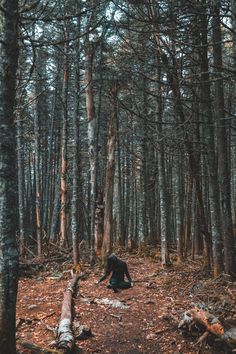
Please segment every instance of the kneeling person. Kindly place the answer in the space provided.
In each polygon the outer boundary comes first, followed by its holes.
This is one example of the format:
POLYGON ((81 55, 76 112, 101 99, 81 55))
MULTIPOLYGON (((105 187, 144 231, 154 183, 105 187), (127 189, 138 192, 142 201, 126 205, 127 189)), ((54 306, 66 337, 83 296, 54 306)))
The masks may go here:
POLYGON ((127 289, 133 286, 132 281, 132 280, 130 276, 126 262, 123 261, 119 259, 113 254, 112 254, 108 257, 107 264, 107 269, 104 275, 98 280, 97 285, 108 277, 110 273, 112 273, 111 277, 109 281, 108 288, 112 288, 116 293, 119 289, 127 289), (125 274, 126 276, 128 281, 125 281, 125 274))

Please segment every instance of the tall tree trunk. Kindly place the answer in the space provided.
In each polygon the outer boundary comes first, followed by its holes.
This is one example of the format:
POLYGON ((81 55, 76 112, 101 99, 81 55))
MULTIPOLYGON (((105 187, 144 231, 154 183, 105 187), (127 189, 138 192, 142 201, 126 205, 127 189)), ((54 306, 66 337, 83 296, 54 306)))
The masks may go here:
POLYGON ((107 160, 105 181, 104 200, 105 205, 104 214, 104 230, 102 250, 102 258, 104 264, 107 256, 111 251, 112 247, 112 219, 113 197, 114 182, 115 166, 115 159, 116 137, 117 111, 117 100, 118 88, 117 83, 113 83, 109 93, 110 105, 110 113, 109 128, 107 148, 107 160))
MULTIPOLYGON (((60 246, 64 246, 68 243, 67 230, 67 141, 68 107, 68 82, 69 78, 68 67, 68 46, 66 42, 64 50, 64 54, 65 58, 64 57, 63 80, 63 90, 62 94, 63 98, 63 113, 61 133, 61 178, 60 182, 61 196, 60 225, 60 246)), ((66 37, 67 40, 67 34, 66 37)))
POLYGON ((139 225, 138 208, 138 195, 137 180, 135 177, 134 181, 135 205, 135 228, 134 233, 135 231, 134 238, 134 248, 136 248, 138 247, 139 239, 139 225))
POLYGON ((86 105, 88 124, 88 148, 89 152, 90 174, 90 182, 89 209, 89 224, 88 229, 89 233, 90 255, 90 260, 92 264, 94 260, 94 241, 95 219, 95 211, 96 189, 96 148, 97 150, 96 141, 96 125, 95 106, 94 102, 93 81, 93 53, 91 45, 90 45, 88 36, 86 36, 85 45, 85 58, 86 62, 85 73, 85 84, 86 86, 85 91, 86 101, 86 105))
POLYGON ((220 201, 222 217, 222 225, 224 249, 224 255, 225 273, 232 273, 236 275, 236 255, 234 241, 233 226, 231 208, 231 192, 230 179, 231 175, 228 150, 229 138, 228 132, 230 128, 229 121, 225 119, 224 89, 222 73, 222 48, 221 25, 219 3, 213 7, 213 19, 212 23, 213 27, 213 48, 214 68, 216 76, 215 85, 215 114, 218 125, 218 161, 219 175, 220 197, 220 201))
POLYGON ((59 171, 58 172, 59 177, 57 178, 56 179, 54 186, 54 193, 53 208, 51 217, 50 230, 50 238, 49 236, 50 241, 55 241, 56 237, 58 233, 58 216, 60 212, 60 172, 55 166, 55 169, 59 171))
POLYGON ((168 209, 167 211, 168 203, 167 185, 166 178, 166 162, 164 146, 163 140, 162 125, 163 115, 161 94, 160 96, 158 104, 159 105, 158 110, 158 133, 157 131, 159 143, 158 160, 158 168, 159 186, 159 190, 160 196, 159 194, 160 206, 160 219, 161 241, 161 261, 163 266, 168 266, 170 262, 168 246, 168 209))
POLYGON ((223 270, 222 241, 221 228, 220 219, 221 221, 219 190, 218 182, 217 163, 215 152, 215 148, 214 125, 211 106, 210 81, 209 77, 208 56, 207 50, 208 46, 207 32, 208 30, 207 24, 206 5, 205 0, 202 1, 201 25, 201 35, 202 43, 200 55, 201 75, 202 80, 201 85, 202 113, 203 119, 206 123, 206 137, 209 180, 209 188, 210 196, 209 194, 210 203, 211 219, 212 239, 212 243, 214 274, 216 276, 220 274, 223 270))
POLYGON ((119 125, 120 127, 119 121, 119 117, 117 114, 117 158, 118 178, 118 196, 119 210, 118 227, 119 241, 119 245, 124 248, 125 247, 126 239, 125 227, 124 214, 124 198, 122 186, 122 172, 121 167, 122 169, 121 158, 121 136, 119 130, 119 125))
POLYGON ((54 95, 54 99, 52 111, 51 118, 50 126, 48 136, 48 161, 45 174, 46 176, 46 181, 45 200, 44 209, 43 227, 46 232, 48 239, 50 239, 50 231, 54 206, 55 177, 56 169, 56 160, 53 154, 53 145, 55 145, 55 131, 56 123, 55 125, 56 117, 56 109, 56 105, 58 89, 58 81, 57 81, 55 90, 54 95))
POLYGON ((101 254, 103 238, 104 227, 104 208, 103 195, 103 191, 101 188, 97 188, 96 210, 95 213, 95 229, 94 233, 95 243, 95 252, 97 257, 100 258, 101 254))
POLYGON ((18 204, 19 226, 19 247, 20 257, 22 258, 24 257, 25 249, 25 239, 24 218, 24 203, 24 160, 23 162, 24 147, 22 141, 22 123, 19 108, 17 109, 16 124, 16 134, 17 144, 17 156, 18 178, 18 204))
POLYGON ((183 197, 182 176, 181 156, 181 151, 179 151, 179 154, 177 158, 176 165, 177 163, 175 174, 176 178, 175 183, 176 189, 175 194, 176 192, 176 232, 177 250, 177 254, 178 260, 180 263, 183 259, 183 217, 184 213, 183 210, 184 202, 183 197))
POLYGON ((231 9, 232 15, 231 19, 232 23, 232 28, 233 44, 233 58, 235 68, 236 66, 236 4, 235 0, 231 0, 231 9))
MULTIPOLYGON (((142 142, 143 167, 142 171, 143 175, 143 212, 142 210, 143 218, 143 231, 144 241, 151 241, 149 240, 149 236, 148 203, 148 193, 149 171, 149 155, 148 142, 147 123, 145 118, 143 118, 142 121, 142 129, 143 133, 142 142)), ((143 117, 147 117, 148 104, 147 99, 147 82, 146 78, 144 78, 142 87, 143 95, 142 100, 143 98, 143 117)))
MULTIPOLYGON (((125 243, 127 248, 128 245, 129 233, 130 213, 131 215, 130 206, 130 195, 131 175, 131 161, 129 154, 126 154, 125 159, 124 166, 125 164, 124 175, 124 193, 123 191, 125 206, 125 238, 126 242, 125 243)), ((129 147, 130 143, 130 139, 126 139, 126 143, 129 147)))
POLYGON ((194 181, 192 176, 191 174, 187 176, 186 187, 186 197, 187 195, 186 204, 185 218, 184 231, 184 258, 188 258, 187 257, 190 241, 191 230, 193 230, 193 225, 192 221, 193 217, 193 209, 195 203, 195 194, 196 196, 195 190, 193 187, 194 181))
MULTIPOLYGON (((160 233, 161 245, 161 261, 163 266, 168 266, 170 262, 169 252, 168 247, 168 210, 167 211, 168 205, 168 198, 166 176, 166 167, 165 148, 164 143, 162 126, 163 120, 163 105, 161 92, 162 88, 160 84, 161 80, 161 71, 159 70, 158 76, 158 81, 157 85, 159 98, 157 104, 158 104, 157 125, 157 135, 159 143, 159 151, 157 152, 158 172, 159 189, 160 217, 160 229, 161 235, 160 233)), ((157 65, 161 64, 160 63, 160 56, 157 56, 157 65)), ((157 43, 159 46, 159 39, 157 36, 157 43)))
POLYGON ((12 354, 16 353, 15 327, 16 305, 18 270, 18 254, 16 240, 17 218, 17 183, 16 160, 16 140, 14 122, 15 90, 16 82, 16 75, 18 55, 17 37, 18 25, 17 21, 18 17, 18 0, 9 0, 7 1, 0 1, 1 8, 0 15, 0 30, 2 38, 0 42, 0 51, 1 55, 0 68, 0 188, 1 192, 0 205, 0 274, 0 347, 1 353, 12 354))
POLYGON ((167 222, 168 218, 167 213, 168 213, 167 208, 167 192, 166 179, 165 162, 164 151, 163 146, 160 146, 159 151, 158 161, 159 177, 160 199, 160 213, 161 221, 160 219, 161 229, 161 261, 163 266, 168 266, 169 264, 169 258, 167 229, 167 222))
MULTIPOLYGON (((80 41, 78 38, 76 45, 76 56, 75 54, 77 64, 75 70, 75 108, 73 116, 73 150, 72 173, 73 177, 72 188, 71 213, 71 226, 72 234, 73 256, 73 261, 76 265, 79 261, 79 250, 78 246, 79 238, 78 209, 79 205, 79 180, 78 176, 79 172, 79 152, 80 126, 79 128, 80 120, 80 86, 80 41)), ((77 25, 78 35, 80 34, 80 21, 78 17, 77 21, 77 25)), ((78 12, 79 10, 80 6, 77 4, 76 8, 78 12)))
POLYGON ((38 84, 38 79, 36 71, 35 72, 35 97, 36 101, 35 101, 34 124, 34 160, 35 182, 35 204, 36 224, 36 228, 37 250, 37 254, 41 256, 42 250, 42 235, 41 214, 41 189, 40 166, 40 126, 41 124, 39 111, 37 105, 37 98, 40 93, 39 90, 38 84))
MULTIPOLYGON (((135 190, 135 170, 134 157, 131 161, 131 169, 130 174, 131 180, 130 193, 130 212, 131 210, 130 217, 130 228, 129 232, 130 238, 130 250, 132 251, 135 247, 135 241, 134 237, 135 233, 135 194, 134 196, 135 190)), ((132 135, 131 148, 131 153, 133 157, 134 155, 134 138, 132 135)))

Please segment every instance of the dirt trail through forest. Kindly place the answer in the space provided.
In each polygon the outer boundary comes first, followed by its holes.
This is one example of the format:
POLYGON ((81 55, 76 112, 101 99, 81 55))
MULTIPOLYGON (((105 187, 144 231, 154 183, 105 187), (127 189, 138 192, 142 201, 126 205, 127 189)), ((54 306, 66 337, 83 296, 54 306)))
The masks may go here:
MULTIPOLYGON (((133 288, 115 293, 106 288, 106 281, 98 285, 94 285, 100 274, 99 268, 92 271, 86 280, 80 282, 80 290, 75 305, 74 328, 76 332, 81 324, 91 327, 93 336, 83 341, 76 341, 78 348, 77 353, 119 353, 123 354, 160 353, 199 353, 199 347, 193 346, 193 338, 183 336, 178 330, 178 322, 182 313, 190 307, 192 303, 202 299, 198 289, 205 293, 201 284, 204 277, 198 265, 193 262, 177 268, 162 269, 159 262, 150 258, 140 258, 136 256, 121 257, 127 261, 134 284, 133 288)), ((18 343, 29 342, 49 349, 49 344, 55 339, 54 330, 60 317, 61 304, 63 296, 63 291, 68 281, 65 276, 60 280, 60 273, 45 272, 31 278, 22 278, 19 284, 17 321, 18 327, 17 335, 18 343)), ((201 353, 226 353, 226 351, 205 348, 201 353)), ((21 353, 30 353, 30 351, 21 348, 21 353)))

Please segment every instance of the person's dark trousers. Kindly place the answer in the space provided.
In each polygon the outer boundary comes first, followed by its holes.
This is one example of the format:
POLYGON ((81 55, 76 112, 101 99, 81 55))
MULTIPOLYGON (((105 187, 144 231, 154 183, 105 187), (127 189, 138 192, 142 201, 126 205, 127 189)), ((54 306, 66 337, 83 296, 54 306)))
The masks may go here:
POLYGON ((118 281, 117 279, 113 278, 111 278, 109 282, 109 287, 113 289, 116 293, 117 289, 127 289, 131 287, 131 282, 127 281, 118 281))

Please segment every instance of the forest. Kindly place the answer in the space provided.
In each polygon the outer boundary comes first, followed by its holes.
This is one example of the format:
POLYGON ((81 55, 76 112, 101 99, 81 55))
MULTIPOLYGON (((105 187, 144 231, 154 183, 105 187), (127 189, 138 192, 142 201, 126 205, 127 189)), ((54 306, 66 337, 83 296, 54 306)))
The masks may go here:
POLYGON ((236 91, 236 0, 226 0, 0 0, 0 354, 79 353, 163 354, 174 353, 233 353, 236 349, 236 91), (98 284, 99 276, 115 271, 109 264, 110 256, 127 269, 129 289, 122 290, 98 284))

